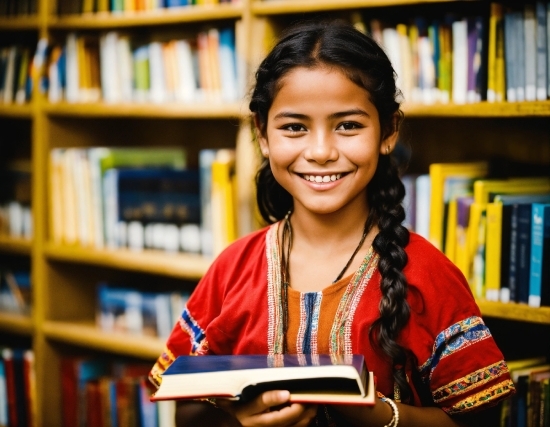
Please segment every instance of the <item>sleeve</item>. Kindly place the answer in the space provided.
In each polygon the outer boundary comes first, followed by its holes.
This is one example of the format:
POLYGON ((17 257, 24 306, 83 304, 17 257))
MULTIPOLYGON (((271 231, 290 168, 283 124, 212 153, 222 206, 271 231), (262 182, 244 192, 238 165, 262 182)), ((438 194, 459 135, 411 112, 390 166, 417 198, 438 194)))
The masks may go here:
POLYGON ((421 261, 412 265, 411 304, 411 323, 415 329, 412 336, 416 337, 414 345, 421 380, 427 385, 434 403, 450 415, 455 415, 486 408, 514 394, 515 390, 507 365, 490 331, 484 322, 466 280, 458 268, 437 250, 423 248, 421 261))

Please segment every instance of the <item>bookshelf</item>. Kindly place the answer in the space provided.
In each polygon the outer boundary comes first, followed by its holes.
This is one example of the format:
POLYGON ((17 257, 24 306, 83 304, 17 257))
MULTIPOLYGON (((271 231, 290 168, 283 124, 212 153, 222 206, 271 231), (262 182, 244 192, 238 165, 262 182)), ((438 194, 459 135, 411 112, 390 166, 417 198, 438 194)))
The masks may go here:
MULTIPOLYGON (((32 170, 33 241, 0 235, 0 260, 25 259, 31 264, 33 291, 32 316, 24 316, 0 312, 0 337, 11 342, 21 336, 31 339, 35 357, 37 401, 35 426, 42 427, 61 425, 61 388, 59 380, 59 367, 62 355, 91 353, 106 357, 120 356, 152 362, 162 350, 163 341, 157 338, 103 333, 95 327, 95 283, 101 279, 130 285, 135 281, 141 289, 175 290, 182 283, 190 289, 206 271, 212 260, 203 256, 183 253, 169 254, 159 251, 104 250, 57 244, 52 241, 50 230, 51 212, 48 183, 50 150, 58 147, 127 146, 146 147, 160 145, 185 147, 191 163, 196 165, 199 150, 205 147, 237 149, 237 178, 241 181, 239 199, 242 205, 251 205, 251 180, 256 153, 250 140, 242 141, 241 132, 249 127, 247 101, 186 104, 171 102, 153 103, 49 103, 35 85, 32 102, 24 104, 0 104, 0 123, 16 126, 7 143, 18 144, 17 133, 30 146, 32 170)), ((112 30, 134 35, 142 33, 186 36, 211 25, 232 24, 242 20, 245 35, 242 50, 250 72, 263 48, 261 37, 255 33, 257 24, 265 23, 276 32, 297 19, 314 16, 327 17, 334 15, 346 17, 357 11, 369 16, 394 11, 408 13, 418 6, 422 11, 472 8, 487 12, 486 1, 386 0, 242 0, 238 3, 125 13, 97 13, 59 16, 55 15, 56 0, 40 0, 37 16, 0 17, 0 40, 5 34, 10 43, 35 41, 42 37, 61 43, 69 32, 76 31, 95 36, 112 30)), ((409 169, 413 172, 425 172, 431 162, 483 160, 496 155, 550 167, 550 101, 428 105, 405 103, 403 109, 406 116, 404 132, 414 150, 409 169)), ((478 301, 484 316, 521 322, 527 328, 534 323, 550 330, 550 307, 535 309, 523 305, 478 301)), ((503 333, 503 339, 514 340, 503 333)))

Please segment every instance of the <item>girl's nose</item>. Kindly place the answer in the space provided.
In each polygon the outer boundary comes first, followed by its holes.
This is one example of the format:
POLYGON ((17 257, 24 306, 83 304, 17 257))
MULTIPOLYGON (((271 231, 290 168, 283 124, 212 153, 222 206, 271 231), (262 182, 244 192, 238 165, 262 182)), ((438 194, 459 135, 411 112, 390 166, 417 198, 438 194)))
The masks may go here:
POLYGON ((338 156, 338 151, 333 136, 328 132, 318 132, 313 134, 304 153, 305 157, 308 161, 314 161, 320 164, 324 164, 328 162, 337 160, 338 156))

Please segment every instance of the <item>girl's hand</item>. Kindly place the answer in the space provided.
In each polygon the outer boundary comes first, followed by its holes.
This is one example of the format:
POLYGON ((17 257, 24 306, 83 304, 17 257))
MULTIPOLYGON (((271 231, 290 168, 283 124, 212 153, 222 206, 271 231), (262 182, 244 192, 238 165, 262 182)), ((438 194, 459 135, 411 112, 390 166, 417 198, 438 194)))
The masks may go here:
POLYGON ((267 427, 271 426, 286 427, 306 427, 316 415, 317 411, 317 405, 305 405, 288 402, 290 394, 288 391, 275 390, 263 393, 250 402, 244 404, 227 401, 218 400, 218 405, 239 420, 243 427, 267 427))

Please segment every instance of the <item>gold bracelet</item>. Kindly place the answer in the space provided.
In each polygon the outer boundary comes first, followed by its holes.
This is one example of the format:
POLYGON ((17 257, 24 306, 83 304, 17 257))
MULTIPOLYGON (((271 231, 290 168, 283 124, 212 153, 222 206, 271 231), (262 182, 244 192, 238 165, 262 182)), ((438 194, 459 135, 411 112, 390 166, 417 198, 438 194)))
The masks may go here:
POLYGON ((396 404, 393 400, 390 399, 385 397, 381 397, 380 399, 391 407, 392 411, 392 419, 383 427, 396 427, 398 426, 399 418, 399 412, 398 408, 396 404))

